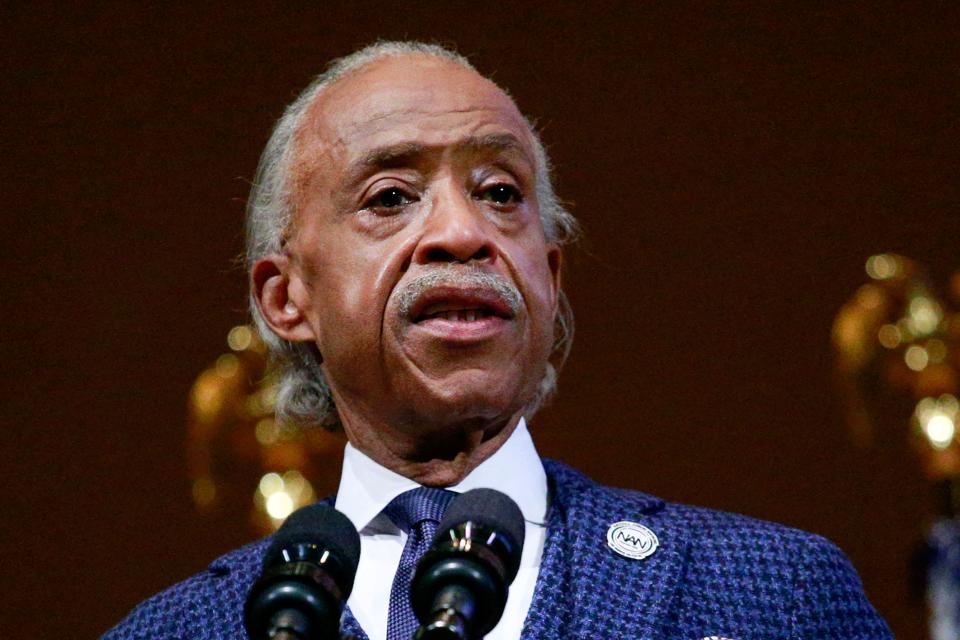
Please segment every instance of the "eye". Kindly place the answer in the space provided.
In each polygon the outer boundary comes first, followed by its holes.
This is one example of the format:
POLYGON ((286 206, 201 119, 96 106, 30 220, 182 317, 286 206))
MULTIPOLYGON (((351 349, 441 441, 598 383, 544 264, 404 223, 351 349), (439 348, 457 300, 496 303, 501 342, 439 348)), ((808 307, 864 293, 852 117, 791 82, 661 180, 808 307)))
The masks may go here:
POLYGON ((364 209, 380 210, 387 209, 395 209, 415 202, 416 198, 398 187, 388 187, 377 192, 364 203, 362 207, 364 209))
POLYGON ((509 184, 499 183, 488 187, 482 190, 479 195, 480 199, 490 202, 500 207, 515 205, 523 201, 523 197, 520 191, 514 186, 509 184))

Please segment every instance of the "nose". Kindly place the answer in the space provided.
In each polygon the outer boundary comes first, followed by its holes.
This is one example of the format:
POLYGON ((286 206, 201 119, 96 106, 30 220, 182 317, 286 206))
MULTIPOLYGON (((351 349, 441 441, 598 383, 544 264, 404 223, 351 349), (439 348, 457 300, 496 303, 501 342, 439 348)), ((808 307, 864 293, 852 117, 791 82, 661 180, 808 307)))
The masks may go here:
POLYGON ((425 229, 413 257, 417 264, 441 263, 493 262, 496 257, 492 223, 485 218, 477 203, 467 194, 453 185, 449 185, 436 193, 424 223, 425 229))

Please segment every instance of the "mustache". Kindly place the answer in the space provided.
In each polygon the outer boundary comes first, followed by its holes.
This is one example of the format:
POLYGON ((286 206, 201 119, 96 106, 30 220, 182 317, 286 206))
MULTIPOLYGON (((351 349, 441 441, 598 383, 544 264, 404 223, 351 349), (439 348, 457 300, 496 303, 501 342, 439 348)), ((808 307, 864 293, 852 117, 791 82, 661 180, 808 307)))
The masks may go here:
POLYGON ((522 307, 522 297, 519 291, 514 285, 501 275, 488 273, 473 267, 462 267, 444 266, 415 278, 404 285, 397 294, 397 303, 398 315, 406 320, 420 296, 434 288, 442 286, 485 290, 495 293, 511 310, 514 315, 518 314, 522 307))

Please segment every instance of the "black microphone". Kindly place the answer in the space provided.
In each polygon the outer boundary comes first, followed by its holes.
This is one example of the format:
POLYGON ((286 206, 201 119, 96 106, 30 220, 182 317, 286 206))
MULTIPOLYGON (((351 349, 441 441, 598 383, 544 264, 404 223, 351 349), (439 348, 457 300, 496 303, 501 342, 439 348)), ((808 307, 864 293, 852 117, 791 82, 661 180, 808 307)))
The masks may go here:
POLYGON ((342 608, 352 589, 360 554, 360 538, 354 526, 346 516, 329 506, 319 503, 302 508, 291 514, 275 534, 265 554, 262 574, 250 589, 244 607, 244 625, 251 640, 321 640, 338 638, 342 608))
POLYGON ((502 615, 507 599, 508 589, 519 569, 525 534, 523 515, 516 503, 503 493, 490 489, 475 489, 458 496, 449 506, 430 549, 419 562, 411 586, 411 604, 421 624, 414 638, 418 640, 472 640, 481 638, 495 627, 502 615))

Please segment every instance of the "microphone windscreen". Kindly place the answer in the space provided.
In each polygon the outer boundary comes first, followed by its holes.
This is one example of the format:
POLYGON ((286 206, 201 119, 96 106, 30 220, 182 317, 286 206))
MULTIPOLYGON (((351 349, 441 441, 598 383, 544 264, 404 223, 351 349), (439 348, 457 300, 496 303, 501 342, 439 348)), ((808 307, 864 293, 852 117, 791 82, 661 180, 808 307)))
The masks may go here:
POLYGON ((511 537, 518 550, 522 549, 525 537, 525 525, 523 515, 516 503, 504 493, 491 489, 482 488, 471 490, 460 495, 451 502, 438 529, 438 535, 442 535, 450 529, 469 520, 492 528, 511 537))
POLYGON ((291 514, 275 534, 265 554, 263 565, 265 569, 287 561, 281 556, 283 549, 292 545, 311 544, 326 548, 337 558, 349 576, 355 575, 360 555, 360 538, 352 522, 343 514, 334 508, 321 503, 317 503, 298 510, 291 514))

